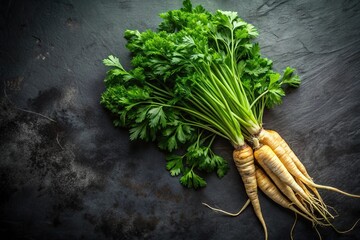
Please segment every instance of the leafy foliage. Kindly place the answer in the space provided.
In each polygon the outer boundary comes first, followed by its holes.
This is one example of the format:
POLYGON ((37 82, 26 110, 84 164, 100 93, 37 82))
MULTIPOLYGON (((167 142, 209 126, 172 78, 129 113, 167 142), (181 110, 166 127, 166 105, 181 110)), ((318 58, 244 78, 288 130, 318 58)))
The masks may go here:
MULTIPOLYGON (((202 171, 211 172, 216 170, 218 177, 223 177, 226 173, 228 169, 228 164, 221 156, 217 155, 212 151, 211 147, 214 136, 210 142, 207 146, 204 144, 209 136, 202 138, 200 134, 195 142, 187 148, 187 152, 183 155, 176 155, 174 154, 167 157, 167 163, 166 167, 170 172, 171 176, 176 176, 180 174, 184 174, 182 178, 181 183, 188 183, 196 188, 204 184, 197 184, 191 181, 195 181, 199 183, 203 182, 202 178, 197 175, 194 171, 195 168, 202 171)), ((184 184, 187 186, 189 184, 184 184)))
POLYGON ((215 154, 211 148, 215 136, 222 137, 230 141, 231 145, 238 146, 244 144, 244 136, 249 137, 261 127, 263 111, 265 107, 272 107, 280 103, 284 94, 283 85, 298 86, 300 82, 293 69, 287 67, 282 75, 272 70, 272 60, 261 57, 259 45, 251 41, 259 35, 255 27, 238 17, 236 12, 224 11, 219 10, 212 14, 200 6, 193 7, 189 0, 185 0, 181 9, 159 14, 162 19, 157 31, 147 30, 143 32, 132 30, 125 30, 126 46, 132 54, 131 63, 133 67, 129 72, 123 68, 118 58, 111 55, 102 62, 110 68, 105 77, 106 90, 101 97, 101 102, 114 116, 114 125, 129 128, 131 140, 156 141, 159 147, 169 153, 166 166, 172 176, 181 175, 180 181, 184 186, 198 188, 206 185, 205 180, 199 176, 199 172, 216 172, 219 177, 224 176, 228 168, 227 162, 221 157, 215 154), (183 155, 175 155, 181 149, 187 149, 183 155))

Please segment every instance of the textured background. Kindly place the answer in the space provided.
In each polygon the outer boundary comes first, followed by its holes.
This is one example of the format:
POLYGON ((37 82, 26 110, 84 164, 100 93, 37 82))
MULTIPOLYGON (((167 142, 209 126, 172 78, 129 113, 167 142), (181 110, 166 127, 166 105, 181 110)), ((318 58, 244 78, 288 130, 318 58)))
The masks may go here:
MULTIPOLYGON (((103 80, 106 70, 100 61, 110 54, 118 55, 125 66, 129 66, 129 56, 122 36, 125 29, 154 29, 159 22, 158 13, 180 7, 182 1, 73 1, 69 0, 47 1, 1 1, 0 36, 0 78, 1 82, 0 149, 0 234, 8 239, 257 239, 263 239, 262 229, 252 210, 248 208, 239 218, 230 218, 217 214, 202 206, 201 201, 235 212, 247 200, 240 177, 232 164, 229 172, 221 181, 214 175, 207 176, 208 187, 198 191, 184 189, 165 169, 164 154, 153 145, 140 142, 129 142, 127 130, 113 128, 110 116, 99 104, 99 97, 104 89, 103 80), (38 114, 52 118, 54 122, 38 114)), ((347 191, 360 194, 360 9, 360 2, 355 0, 334 1, 267 1, 204 0, 195 2, 212 11, 219 9, 237 11, 242 18, 256 26, 260 33, 259 41, 264 55, 274 60, 276 69, 281 70, 288 65, 296 68, 303 82, 300 88, 289 93, 284 104, 265 114, 265 127, 276 129, 285 138, 307 167, 316 182, 336 186, 347 191)), ((294 215, 290 212, 277 206, 260 193, 263 213, 268 225, 270 239, 288 239, 294 215)), ((337 209, 340 215, 335 221, 336 226, 346 229, 360 216, 360 201, 322 190, 326 202, 337 209)), ((299 219, 295 229, 295 239, 317 239, 316 233, 309 223, 299 219)), ((319 229, 324 239, 360 239, 359 225, 351 233, 340 235, 329 229, 319 229)), ((219 140, 216 150, 231 162, 231 146, 219 140)))

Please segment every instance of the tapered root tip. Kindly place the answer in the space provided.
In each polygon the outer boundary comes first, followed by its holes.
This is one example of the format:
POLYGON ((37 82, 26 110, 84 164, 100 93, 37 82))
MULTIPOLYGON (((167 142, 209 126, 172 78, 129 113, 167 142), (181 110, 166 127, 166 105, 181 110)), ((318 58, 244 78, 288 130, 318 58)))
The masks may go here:
POLYGON ((265 238, 265 240, 268 240, 268 234, 267 229, 265 224, 264 228, 265 238))
POLYGON ((346 230, 339 230, 332 224, 331 223, 331 227, 338 233, 342 234, 347 233, 353 230, 360 220, 360 217, 353 225, 350 229, 346 230))
POLYGON ((222 214, 234 217, 239 216, 246 208, 250 203, 250 200, 248 199, 241 209, 236 213, 232 213, 225 211, 221 209, 212 207, 206 203, 202 202, 203 205, 207 207, 216 212, 222 213, 222 214))
POLYGON ((262 216, 260 217, 259 215, 258 217, 262 225, 264 231, 265 239, 266 240, 268 240, 268 234, 267 227, 265 221, 262 216))
POLYGON ((336 192, 350 197, 356 198, 360 198, 360 195, 353 194, 346 192, 334 187, 324 185, 314 184, 313 183, 314 187, 315 187, 319 189, 323 189, 336 192))

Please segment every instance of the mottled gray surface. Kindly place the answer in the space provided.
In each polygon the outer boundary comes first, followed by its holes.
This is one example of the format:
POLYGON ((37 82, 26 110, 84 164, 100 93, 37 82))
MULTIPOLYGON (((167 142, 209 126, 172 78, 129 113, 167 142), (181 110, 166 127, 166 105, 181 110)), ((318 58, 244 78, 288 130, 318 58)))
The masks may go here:
MULTIPOLYGON (((165 169, 164 155, 152 144, 129 142, 127 130, 113 128, 109 114, 99 104, 99 96, 104 89, 103 80, 106 69, 100 61, 109 54, 118 55, 125 66, 129 66, 129 57, 122 34, 125 29, 154 29, 159 22, 158 13, 180 7, 182 1, 65 1, 1 1, 0 38, 1 121, 0 126, 0 234, 8 239, 242 239, 263 239, 262 227, 249 207, 239 218, 230 218, 212 212, 200 204, 204 202, 235 212, 246 200, 241 180, 232 164, 229 172, 221 181, 214 175, 208 176, 208 187, 199 191, 184 189, 165 169), (22 110, 32 111, 50 117, 54 122, 42 116, 22 110)), ((302 86, 287 95, 284 104, 264 115, 265 127, 277 129, 294 149, 317 182, 332 185, 353 193, 360 193, 360 21, 360 2, 355 0, 335 1, 266 1, 196 0, 212 11, 218 9, 238 11, 243 18, 256 26, 260 33, 259 41, 263 49, 263 54, 274 60, 276 69, 282 69, 288 65, 297 68, 303 82, 302 86)), ((261 194, 260 199, 269 230, 270 239, 288 239, 294 218, 292 213, 277 206, 261 194)), ((334 223, 342 229, 349 227, 360 215, 360 201, 326 191, 321 191, 326 202, 337 209, 340 215, 334 223)), ((295 239, 317 239, 316 233, 307 221, 299 220, 295 229, 295 239)), ((358 225, 351 233, 340 235, 329 229, 319 229, 324 239, 360 239, 360 229, 358 225)), ((216 150, 231 162, 231 146, 219 140, 216 150)))

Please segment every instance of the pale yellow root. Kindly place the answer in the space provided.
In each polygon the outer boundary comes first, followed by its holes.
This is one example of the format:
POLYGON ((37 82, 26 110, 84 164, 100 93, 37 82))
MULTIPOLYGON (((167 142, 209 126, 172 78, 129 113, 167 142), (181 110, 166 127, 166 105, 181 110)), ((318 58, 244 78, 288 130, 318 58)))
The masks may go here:
POLYGON ((253 152, 251 147, 245 144, 244 146, 238 147, 240 148, 233 151, 233 159, 244 184, 246 192, 252 204, 255 213, 261 223, 264 230, 265 240, 269 239, 268 238, 268 234, 266 224, 264 218, 263 218, 259 200, 257 190, 257 183, 255 173, 255 169, 253 152))
POLYGON ((291 240, 294 240, 293 235, 295 234, 293 234, 295 227, 295 226, 297 222, 297 215, 295 212, 295 220, 293 224, 290 232, 290 236, 291 240))
MULTIPOLYGON (((290 147, 288 145, 284 139, 275 131, 262 129, 259 134, 259 139, 261 143, 269 146, 275 153, 288 170, 295 178, 302 179, 306 178, 307 180, 312 181, 312 179, 307 172, 305 167, 297 157, 290 147)), ((322 199, 316 188, 310 186, 310 188, 314 193, 321 202, 322 199)))
MULTIPOLYGON (((316 227, 317 225, 324 226, 330 226, 336 231, 339 233, 345 233, 351 231, 359 221, 360 219, 348 230, 344 231, 340 231, 332 224, 329 221, 325 216, 323 219, 329 223, 324 223, 320 221, 316 218, 315 217, 311 217, 302 212, 299 211, 292 206, 292 203, 287 200, 278 189, 276 186, 259 167, 256 170, 256 177, 258 184, 259 187, 268 197, 281 206, 289 209, 295 213, 300 215, 306 219, 312 222, 315 229, 319 237, 319 239, 323 239, 322 238, 316 227)), ((295 222, 292 228, 291 233, 291 239, 293 239, 293 232, 296 221, 295 219, 295 222)), ((317 206, 313 206, 315 207, 317 211, 319 211, 316 207, 317 206)), ((329 214, 331 213, 327 213, 325 214, 329 214)))
MULTIPOLYGON (((324 203, 322 199, 314 198, 314 204, 320 207, 318 208, 322 210, 322 212, 320 213, 324 218, 324 220, 328 218, 329 217, 333 219, 338 216, 337 212, 333 207, 329 206, 328 206, 324 203), (336 214, 337 215, 333 215, 328 209, 328 208, 332 209, 336 214)), ((297 183, 303 188, 305 192, 311 196, 310 192, 307 190, 307 186, 302 182, 298 179, 296 179, 297 183)))
POLYGON ((257 168, 256 171, 256 177, 258 184, 259 187, 268 197, 281 206, 290 210, 300 215, 306 219, 310 221, 315 225, 323 225, 323 223, 322 223, 312 216, 309 216, 305 213, 301 212, 295 208, 294 208, 292 203, 280 192, 276 186, 264 172, 259 168, 257 168))
POLYGON ((357 225, 360 220, 360 217, 353 225, 350 229, 346 230, 343 230, 341 231, 336 228, 335 227, 332 223, 331 226, 336 232, 337 232, 342 234, 347 233, 353 230, 356 225, 357 225))
POLYGON ((269 146, 265 145, 262 145, 262 146, 254 151, 254 155, 256 160, 258 161, 260 165, 263 164, 267 166, 280 180, 289 186, 297 193, 303 197, 304 199, 308 199, 309 198, 302 188, 298 185, 293 177, 288 171, 284 165, 279 159, 269 146))
POLYGON ((266 131, 270 134, 273 139, 273 141, 276 141, 280 143, 280 144, 287 153, 290 156, 297 167, 301 172, 301 173, 309 179, 312 180, 305 167, 295 154, 287 143, 276 131, 272 130, 264 130, 266 131))
POLYGON ((348 193, 337 188, 329 186, 324 185, 320 185, 308 180, 309 179, 300 179, 303 183, 311 187, 333 191, 347 196, 356 198, 360 198, 360 195, 359 195, 348 193))
MULTIPOLYGON (((295 226, 297 222, 297 215, 295 212, 295 220, 291 229, 290 235, 290 239, 293 240, 294 240, 293 235, 295 234, 293 234, 295 227, 295 226)), ((322 240, 321 234, 319 232, 316 227, 316 225, 313 226, 319 238, 319 240, 322 240)))
POLYGON ((356 198, 360 198, 360 195, 348 193, 337 188, 329 186, 314 183, 312 179, 307 172, 304 166, 291 149, 287 144, 285 140, 275 131, 262 129, 258 135, 258 140, 259 138, 260 143, 268 145, 272 149, 288 170, 295 178, 299 179, 309 187, 315 194, 319 200, 323 203, 322 199, 320 195, 316 189, 324 189, 340 193, 347 196, 356 198))
MULTIPOLYGON (((310 196, 311 195, 306 187, 300 180, 296 179, 295 180, 298 184, 304 191, 304 192, 310 196)), ((314 214, 314 210, 312 206, 313 205, 307 205, 305 200, 304 202, 304 199, 301 198, 300 200, 303 204, 309 211, 310 212, 314 214)))
POLYGON ((307 206, 306 205, 304 206, 298 199, 291 188, 283 182, 266 166, 263 161, 257 161, 266 173, 272 180, 274 183, 278 188, 291 202, 303 212, 310 217, 314 217, 314 215, 306 208, 307 206))
POLYGON ((241 209, 236 213, 231 213, 218 208, 211 207, 211 206, 205 203, 201 203, 205 206, 216 212, 217 212, 230 216, 235 217, 240 215, 246 208, 250 203, 250 199, 248 199, 241 209))
POLYGON ((322 217, 326 220, 328 212, 326 208, 321 204, 318 203, 318 200, 311 195, 307 194, 297 183, 293 177, 288 171, 284 165, 270 147, 266 145, 262 145, 261 147, 255 150, 254 154, 255 158, 260 165, 264 164, 267 167, 284 183, 290 187, 305 200, 305 202, 309 204, 315 210, 320 213, 322 217))

